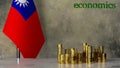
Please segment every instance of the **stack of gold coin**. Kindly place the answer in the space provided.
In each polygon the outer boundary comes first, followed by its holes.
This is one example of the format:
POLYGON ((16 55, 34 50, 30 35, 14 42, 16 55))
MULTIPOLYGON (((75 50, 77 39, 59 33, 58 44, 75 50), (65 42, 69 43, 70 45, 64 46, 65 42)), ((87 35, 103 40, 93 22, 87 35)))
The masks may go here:
POLYGON ((70 55, 71 62, 70 60, 71 64, 76 64, 77 62, 77 52, 76 54, 77 50, 75 48, 71 48, 71 57, 70 55))
POLYGON ((66 55, 62 54, 60 56, 60 64, 65 64, 65 56, 66 55))
POLYGON ((102 61, 103 63, 106 62, 106 53, 102 53, 102 61))
POLYGON ((89 45, 86 45, 86 52, 85 50, 86 54, 85 58, 86 58, 85 62, 88 62, 88 49, 89 45))
POLYGON ((82 55, 83 54, 79 53, 77 55, 77 63, 80 64, 82 63, 82 55))
POLYGON ((98 53, 96 49, 94 49, 94 62, 98 62, 98 53))
POLYGON ((62 45, 63 44, 58 44, 57 48, 58 46, 58 63, 62 62, 61 61, 61 55, 63 50, 62 45))
POLYGON ((70 54, 66 53, 65 56, 65 64, 70 64, 70 54))
POLYGON ((65 49, 65 64, 70 64, 70 49, 65 49))
POLYGON ((85 63, 87 60, 87 45, 88 47, 87 43, 83 43, 83 47, 82 58, 83 56, 82 61, 85 63))
POLYGON ((83 51, 82 54, 82 62, 85 63, 86 61, 86 52, 83 51))
POLYGON ((98 49, 98 62, 102 62, 102 58, 104 58, 102 56, 104 52, 104 47, 103 46, 99 46, 98 49))
POLYGON ((90 64, 93 62, 92 53, 92 46, 88 46, 87 59, 87 63, 90 64))

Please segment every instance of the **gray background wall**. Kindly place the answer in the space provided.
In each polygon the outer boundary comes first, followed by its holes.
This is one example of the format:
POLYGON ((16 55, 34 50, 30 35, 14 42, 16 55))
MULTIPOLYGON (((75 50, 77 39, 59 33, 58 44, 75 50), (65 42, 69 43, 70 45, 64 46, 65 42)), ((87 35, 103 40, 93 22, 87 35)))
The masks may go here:
MULTIPOLYGON (((117 4, 117 8, 115 9, 86 9, 80 8, 82 9, 77 9, 73 8, 74 1, 75 2, 106 2, 106 0, 38 0, 34 0, 35 3, 40 17, 41 22, 41 26, 42 26, 46 41, 40 53, 39 54, 38 58, 42 57, 46 58, 50 57, 57 57, 57 45, 58 43, 62 43, 64 46, 64 48, 70 48, 72 47, 79 48, 79 50, 83 49, 81 48, 82 42, 87 42, 91 45, 95 46, 103 45, 105 48, 105 52, 107 53, 107 57, 120 57, 120 1, 118 0, 107 0, 109 2, 115 3, 117 4)), ((0 58, 14 58, 16 54, 16 50, 15 46, 2 32, 3 26, 4 26, 7 15, 8 14, 11 3, 12 0, 0 0, 0 58)))

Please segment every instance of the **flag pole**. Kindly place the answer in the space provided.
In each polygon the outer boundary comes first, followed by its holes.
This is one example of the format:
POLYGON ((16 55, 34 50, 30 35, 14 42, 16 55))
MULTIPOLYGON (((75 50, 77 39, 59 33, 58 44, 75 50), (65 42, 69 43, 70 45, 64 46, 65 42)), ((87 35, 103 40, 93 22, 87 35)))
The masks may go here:
POLYGON ((16 48, 16 55, 17 61, 16 59, 18 65, 20 62, 20 53, 19 48, 16 48))

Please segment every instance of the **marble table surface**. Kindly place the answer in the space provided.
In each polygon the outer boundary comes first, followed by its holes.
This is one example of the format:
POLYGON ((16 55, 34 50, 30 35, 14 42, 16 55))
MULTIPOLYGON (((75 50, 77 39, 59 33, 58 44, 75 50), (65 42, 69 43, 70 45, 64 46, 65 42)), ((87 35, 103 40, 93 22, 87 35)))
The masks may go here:
POLYGON ((54 58, 42 58, 40 59, 20 59, 20 63, 18 64, 17 65, 16 59, 0 59, 0 68, 120 68, 120 58, 115 58, 107 59, 106 63, 98 63, 88 64, 84 63, 80 64, 73 64, 75 65, 71 64, 58 64, 56 59, 54 58))

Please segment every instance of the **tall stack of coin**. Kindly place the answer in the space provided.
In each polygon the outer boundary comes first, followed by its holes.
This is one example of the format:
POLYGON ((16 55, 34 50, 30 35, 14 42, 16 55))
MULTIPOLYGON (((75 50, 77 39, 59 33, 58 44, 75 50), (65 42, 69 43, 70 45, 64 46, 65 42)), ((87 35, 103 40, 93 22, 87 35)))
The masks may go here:
POLYGON ((89 45, 86 45, 86 52, 85 50, 86 54, 86 58, 85 56, 86 59, 85 61, 87 64, 88 60, 88 49, 89 45))
POLYGON ((92 46, 88 46, 87 59, 87 63, 90 64, 93 62, 92 53, 92 46))
POLYGON ((61 54, 63 54, 62 51, 63 51, 62 44, 58 44, 57 49, 58 47, 58 63, 62 62, 61 61, 61 54))
POLYGON ((76 64, 77 62, 77 52, 76 54, 77 50, 75 48, 71 48, 71 57, 70 55, 71 62, 70 60, 71 64, 76 64))
POLYGON ((82 55, 83 59, 82 57, 83 62, 86 62, 87 60, 87 47, 88 47, 87 43, 83 43, 83 50, 82 55))

